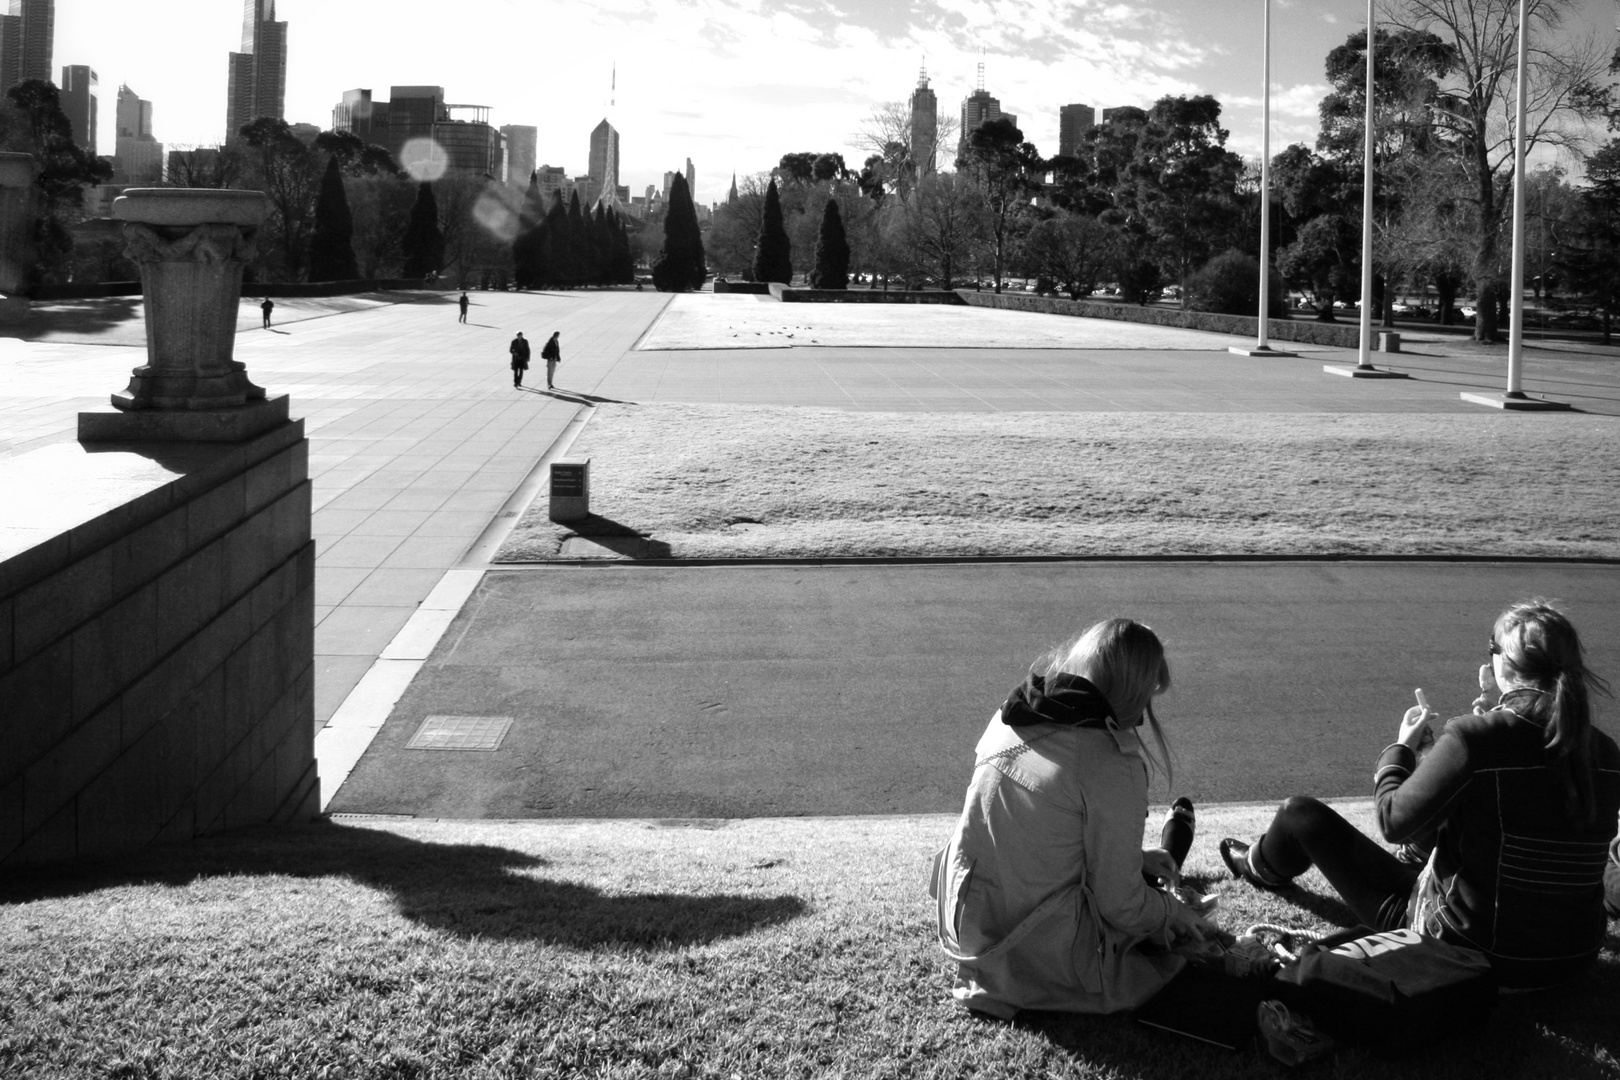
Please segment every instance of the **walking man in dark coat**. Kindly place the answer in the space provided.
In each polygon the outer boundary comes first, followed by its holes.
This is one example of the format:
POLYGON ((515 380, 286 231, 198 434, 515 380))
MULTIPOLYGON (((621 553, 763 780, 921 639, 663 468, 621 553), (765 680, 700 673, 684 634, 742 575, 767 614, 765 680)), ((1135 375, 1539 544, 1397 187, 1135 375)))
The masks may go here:
POLYGON ((460 296, 458 303, 459 309, 459 322, 463 324, 467 322, 468 313, 470 302, 468 295, 464 292, 460 296))
POLYGON ((263 317, 263 328, 271 328, 271 314, 275 305, 271 299, 266 296, 261 305, 261 309, 263 317))
POLYGON ((555 370, 561 361, 560 350, 560 332, 554 332, 542 350, 542 357, 546 363, 547 388, 552 390, 555 370))
POLYGON ((515 387, 521 388, 523 375, 528 367, 531 354, 530 344, 519 331, 510 345, 511 363, 515 387))

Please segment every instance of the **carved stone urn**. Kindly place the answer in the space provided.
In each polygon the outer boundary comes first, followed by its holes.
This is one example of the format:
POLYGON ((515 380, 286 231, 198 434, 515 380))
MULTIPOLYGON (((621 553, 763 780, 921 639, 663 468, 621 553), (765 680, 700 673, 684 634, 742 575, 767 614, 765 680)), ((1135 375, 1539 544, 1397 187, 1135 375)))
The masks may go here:
POLYGON ((233 358, 243 272, 254 251, 256 233, 268 210, 261 192, 211 189, 136 188, 127 190, 113 203, 113 216, 125 222, 126 255, 141 268, 148 363, 134 370, 127 389, 113 394, 110 403, 124 414, 84 413, 80 415, 80 439, 153 439, 238 440, 287 419, 286 395, 267 400, 264 389, 250 382, 244 365, 233 358))

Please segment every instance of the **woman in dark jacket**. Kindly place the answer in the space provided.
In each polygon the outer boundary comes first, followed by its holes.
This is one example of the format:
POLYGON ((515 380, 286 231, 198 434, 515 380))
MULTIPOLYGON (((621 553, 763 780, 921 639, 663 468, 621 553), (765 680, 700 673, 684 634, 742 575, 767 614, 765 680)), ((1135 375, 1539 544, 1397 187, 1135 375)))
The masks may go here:
POLYGON ((1314 863, 1361 921, 1380 930, 1408 927, 1486 953, 1503 988, 1529 989, 1565 982, 1588 968, 1605 938, 1603 876, 1620 809, 1620 747, 1591 725, 1590 695, 1609 688, 1585 666, 1580 640, 1566 616, 1542 600, 1513 605, 1497 619, 1490 641, 1490 664, 1480 669, 1481 694, 1472 713, 1452 719, 1422 757, 1433 715, 1423 704, 1406 712, 1396 741, 1380 755, 1374 780, 1378 824, 1385 841, 1404 845, 1401 856, 1389 853, 1315 798, 1293 797, 1284 804, 1263 836, 1252 845, 1223 839, 1220 852, 1233 874, 1263 888, 1282 888, 1314 863))

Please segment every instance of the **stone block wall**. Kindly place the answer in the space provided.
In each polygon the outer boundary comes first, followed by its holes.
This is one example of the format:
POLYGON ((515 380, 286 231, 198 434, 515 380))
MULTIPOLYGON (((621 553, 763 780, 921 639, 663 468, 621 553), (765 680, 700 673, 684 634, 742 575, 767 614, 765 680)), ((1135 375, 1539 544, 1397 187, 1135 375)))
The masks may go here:
MULTIPOLYGON (((1155 306, 1141 306, 1094 300, 1080 300, 1020 293, 995 293, 957 290, 958 295, 966 302, 974 306, 1106 319, 1199 330, 1248 338, 1257 337, 1259 319, 1255 316, 1236 316, 1155 306)), ((1359 343, 1359 325, 1336 324, 1277 317, 1268 319, 1268 338, 1279 341, 1355 349, 1359 343)))
POLYGON ((318 813, 318 787, 313 748, 313 615, 315 550, 310 533, 311 490, 302 421, 293 421, 242 443, 61 444, 0 461, 0 500, 9 510, 0 531, 0 755, 0 867, 102 854, 239 827, 308 818, 318 813))

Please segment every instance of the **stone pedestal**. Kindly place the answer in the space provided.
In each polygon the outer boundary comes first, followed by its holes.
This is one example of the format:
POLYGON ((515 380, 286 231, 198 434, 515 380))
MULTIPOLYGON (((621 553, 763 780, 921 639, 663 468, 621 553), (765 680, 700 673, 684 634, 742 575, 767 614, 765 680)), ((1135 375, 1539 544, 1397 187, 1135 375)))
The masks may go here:
POLYGON ((34 259, 33 234, 35 204, 33 182, 38 172, 37 164, 31 155, 20 153, 0 153, 0 323, 17 323, 27 318, 30 303, 21 293, 25 287, 28 273, 34 259))
POLYGON ((239 441, 286 420, 286 407, 266 407, 264 390, 250 382, 244 365, 233 358, 242 276, 267 208, 263 193, 231 190, 130 188, 113 204, 113 216, 125 222, 126 255, 141 266, 149 363, 135 369, 128 387, 110 398, 115 411, 80 414, 80 439, 136 441, 157 438, 190 441, 239 441), (141 414, 150 412, 168 413, 160 424, 141 414))

